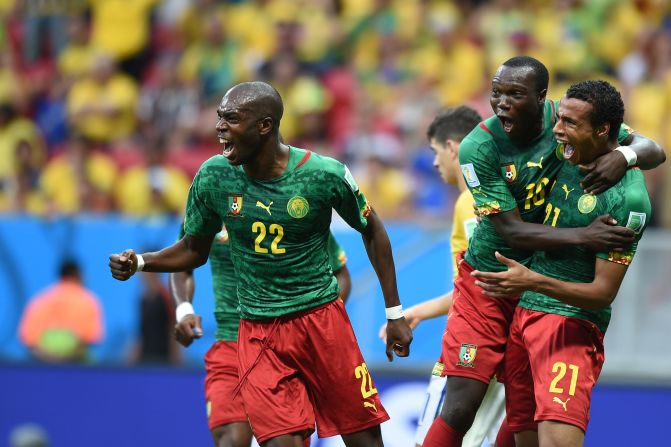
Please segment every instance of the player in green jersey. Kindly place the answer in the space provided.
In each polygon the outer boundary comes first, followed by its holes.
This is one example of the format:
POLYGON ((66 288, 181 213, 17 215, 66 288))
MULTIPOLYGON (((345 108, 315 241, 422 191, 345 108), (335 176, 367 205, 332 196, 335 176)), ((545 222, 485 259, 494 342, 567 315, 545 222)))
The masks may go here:
MULTIPOLYGON (((239 397, 234 396, 234 390, 239 381, 237 362, 237 337, 239 321, 236 279, 229 248, 227 231, 225 227, 215 236, 209 256, 215 303, 214 313, 217 326, 214 344, 208 351, 205 357, 206 376, 205 383, 208 423, 216 447, 250 447, 252 439, 252 431, 241 401, 239 397)), ((170 290, 176 308, 181 309, 188 308, 189 312, 175 325, 175 336, 179 343, 186 347, 202 335, 201 317, 194 312, 192 304, 195 288, 193 270, 184 272, 171 273, 169 278, 170 290)), ((346 263, 346 254, 331 233, 328 246, 329 262, 340 289, 340 298, 346 301, 351 289, 351 279, 346 263)), ((183 224, 180 228, 179 239, 184 238, 183 224)))
MULTIPOLYGON (((498 298, 513 296, 523 292, 512 323, 506 356, 506 391, 516 398, 507 402, 509 424, 513 431, 533 430, 537 421, 540 446, 574 447, 583 445, 585 431, 588 423, 591 391, 597 380, 604 362, 603 339, 611 317, 611 307, 651 214, 651 207, 644 176, 638 168, 631 168, 616 185, 598 195, 582 194, 580 184, 584 176, 576 165, 589 162, 618 148, 616 135, 624 114, 624 107, 618 91, 605 81, 585 81, 571 86, 560 103, 555 133, 563 148, 563 157, 571 163, 564 164, 549 195, 545 211, 545 224, 552 227, 575 227, 584 225, 596 216, 607 213, 636 233, 634 244, 624 252, 592 252, 583 247, 571 247, 551 252, 535 252, 530 269, 497 253, 497 257, 508 270, 500 273, 474 272, 486 294, 498 298)), ((532 445, 519 438, 517 446, 532 445)))
POLYGON ((196 268, 207 260, 213 238, 224 222, 229 233, 231 254, 237 279, 240 320, 238 339, 240 383, 238 388, 256 438, 260 443, 271 447, 300 446, 317 424, 320 436, 341 434, 346 446, 383 446, 379 424, 388 418, 359 349, 342 302, 338 298, 338 286, 329 266, 326 248, 333 208, 351 226, 361 232, 366 250, 380 281, 387 311, 387 356, 408 356, 412 335, 400 308, 390 243, 382 222, 370 207, 347 168, 336 160, 279 143, 279 125, 283 110, 282 100, 276 90, 266 83, 252 82, 236 85, 226 93, 217 111, 219 119, 216 128, 223 152, 205 162, 196 175, 190 190, 185 221, 185 238, 156 253, 136 254, 131 250, 110 256, 110 269, 115 279, 126 280, 138 270, 175 272, 196 268))
MULTIPOLYGON (((629 247, 636 233, 623 227, 612 226, 614 220, 609 216, 598 216, 588 226, 580 228, 558 228, 542 225, 547 196, 565 159, 559 155, 557 142, 552 130, 556 120, 556 103, 545 99, 549 76, 544 64, 530 57, 520 56, 506 61, 497 71, 493 79, 490 102, 495 115, 479 124, 461 143, 459 157, 463 174, 483 221, 475 230, 464 258, 459 264, 459 274, 455 282, 455 295, 447 329, 443 336, 443 375, 449 376, 446 399, 440 417, 434 422, 425 439, 424 447, 460 446, 465 432, 469 429, 491 378, 500 371, 508 332, 516 304, 514 300, 492 300, 485 296, 471 275, 472 270, 499 271, 503 269, 494 256, 495 251, 528 265, 533 249, 553 250, 568 246, 585 246, 594 251, 609 251, 629 247)), ((619 131, 619 150, 607 153, 583 168, 590 170, 580 187, 596 193, 623 177, 629 164, 638 163, 641 168, 650 169, 664 161, 665 154, 656 143, 631 131, 624 125, 619 131)))

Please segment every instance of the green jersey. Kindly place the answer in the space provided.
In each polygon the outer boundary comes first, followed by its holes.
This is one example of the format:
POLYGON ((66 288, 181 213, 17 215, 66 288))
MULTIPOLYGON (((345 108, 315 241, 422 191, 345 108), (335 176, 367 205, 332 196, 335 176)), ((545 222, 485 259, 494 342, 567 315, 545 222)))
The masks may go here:
MULTIPOLYGON (((212 279, 213 291, 215 300, 214 315, 217 326, 215 340, 236 341, 239 324, 239 318, 236 277, 230 253, 228 232, 224 226, 214 237, 209 256, 212 279)), ((328 246, 329 262, 334 272, 342 268, 346 263, 346 256, 345 252, 336 240, 332 233, 330 233, 328 246)), ((184 228, 182 224, 180 228, 179 239, 184 238, 184 228)))
MULTIPOLYGON (((546 197, 553 185, 557 174, 565 162, 562 151, 552 131, 556 121, 556 101, 546 101, 543 112, 543 129, 536 139, 525 146, 515 145, 503 130, 500 120, 494 115, 481 123, 466 136, 460 144, 459 157, 462 173, 473 196, 481 222, 475 229, 465 256, 466 261, 477 269, 484 271, 501 271, 507 268, 498 262, 494 255, 496 251, 525 265, 529 264, 533 252, 512 249, 498 233, 488 217, 517 208, 523 221, 541 224, 546 197)), ((620 134, 621 140, 629 135, 630 129, 623 125, 620 134)))
MULTIPOLYGON (((583 247, 572 246, 561 250, 536 252, 532 258, 532 269, 541 274, 564 281, 587 283, 593 281, 595 272, 595 259, 599 258, 626 265, 630 264, 643 231, 650 219, 651 207, 643 173, 637 168, 629 169, 619 183, 599 195, 583 194, 580 183, 584 176, 576 166, 566 163, 560 171, 555 186, 550 193, 544 215, 544 224, 559 227, 580 227, 587 226, 600 215, 609 214, 620 223, 636 231, 635 241, 630 249, 625 252, 594 253, 583 247)), ((569 305, 540 293, 528 291, 522 294, 519 305, 528 309, 584 319, 594 322, 604 333, 610 321, 611 307, 600 310, 589 310, 569 305)))
POLYGON ((328 248, 329 230, 333 208, 351 226, 361 232, 365 228, 370 207, 347 168, 336 160, 290 146, 289 160, 285 172, 279 177, 266 181, 259 181, 248 178, 241 166, 233 166, 221 155, 212 157, 203 164, 196 175, 190 189, 185 218, 185 233, 192 235, 211 235, 219 232, 223 221, 228 231, 231 257, 235 268, 240 317, 247 319, 267 319, 312 308, 337 298, 339 291, 329 260, 328 248))

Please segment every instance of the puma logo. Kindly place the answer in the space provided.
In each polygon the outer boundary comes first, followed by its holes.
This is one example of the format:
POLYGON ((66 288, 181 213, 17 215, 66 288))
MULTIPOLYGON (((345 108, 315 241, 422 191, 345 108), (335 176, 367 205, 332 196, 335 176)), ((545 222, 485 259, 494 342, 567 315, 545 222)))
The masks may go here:
POLYGON ((566 195, 565 200, 567 200, 570 193, 570 192, 574 191, 575 188, 569 190, 566 184, 563 184, 562 189, 565 193, 566 195))
POLYGON ((364 408, 370 408, 374 409, 375 412, 377 412, 377 409, 375 404, 371 402, 365 401, 363 403, 364 408))
POLYGON ((542 169, 543 169, 542 163, 543 159, 543 157, 541 157, 539 161, 540 162, 536 162, 528 161, 527 163, 527 167, 536 167, 542 169))
POLYGON ((567 398, 566 401, 562 401, 562 400, 555 396, 554 398, 553 396, 553 402, 560 404, 564 409, 566 413, 567 410, 567 404, 570 399, 571 398, 567 398))
POLYGON ((274 202, 272 200, 267 206, 262 203, 261 201, 257 201, 256 204, 256 206, 262 208, 267 211, 268 214, 272 216, 270 209, 270 208, 274 202))

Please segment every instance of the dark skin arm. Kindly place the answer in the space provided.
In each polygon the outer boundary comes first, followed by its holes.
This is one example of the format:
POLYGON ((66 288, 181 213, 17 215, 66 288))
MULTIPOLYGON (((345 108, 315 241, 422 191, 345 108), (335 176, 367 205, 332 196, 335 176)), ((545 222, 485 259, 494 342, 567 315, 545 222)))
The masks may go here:
POLYGON ((519 214, 519 210, 516 208, 509 211, 488 216, 496 230, 504 239, 507 245, 514 249, 527 250, 553 250, 568 246, 584 245, 593 251, 620 251, 630 246, 636 234, 633 230, 619 226, 615 226, 617 222, 607 215, 600 216, 587 227, 573 228, 557 228, 547 225, 524 222, 519 214))
MULTIPOLYGON (((192 303, 195 291, 195 282, 192 270, 181 272, 174 272, 169 275, 169 288, 171 296, 176 307, 180 304, 186 302, 192 303)), ((176 322, 175 329, 175 338, 179 343, 185 347, 190 346, 193 341, 202 336, 202 320, 201 316, 194 314, 190 314, 183 317, 181 321, 176 322)))
MULTIPOLYGON (((195 236, 187 235, 172 245, 157 252, 146 253, 142 254, 145 264, 143 271, 152 272, 178 272, 197 268, 207 261, 214 236, 195 236)), ((109 258, 109 266, 113 277, 118 280, 124 281, 130 278, 137 270, 137 257, 133 250, 128 249, 119 254, 112 254, 109 258)))
MULTIPOLYGON (((367 254, 380 282, 385 302, 387 308, 400 305, 396 281, 395 268, 389 238, 382 222, 373 210, 367 218, 368 224, 361 234, 367 254)), ((386 352, 389 362, 393 360, 392 351, 401 357, 409 356, 409 346, 413 338, 412 331, 404 318, 387 320, 387 335, 386 352)))
POLYGON ((499 272, 487 272, 475 271, 471 274, 477 278, 476 284, 484 289, 486 295, 496 298, 518 297, 521 292, 528 290, 535 291, 557 299, 569 305, 591 310, 603 309, 612 303, 616 296, 628 267, 626 266, 599 258, 596 259, 594 280, 589 283, 575 283, 558 280, 532 271, 513 260, 504 257, 497 252, 496 256, 499 262, 509 267, 507 271, 499 272))
MULTIPOLYGON (((598 194, 606 190, 618 182, 624 175, 628 168, 626 160, 623 154, 618 151, 613 151, 598 158, 594 161, 588 164, 579 166, 586 175, 580 185, 584 188, 586 193, 590 192, 594 194, 598 194)), ((621 146, 629 146, 637 155, 637 165, 644 170, 648 170, 653 169, 661 164, 667 159, 663 149, 656 142, 636 133, 632 133, 622 142, 621 146)))
POLYGON ((341 268, 334 272, 334 277, 335 275, 340 291, 339 297, 345 304, 348 299, 351 292, 351 278, 350 273, 346 265, 343 265, 341 268))

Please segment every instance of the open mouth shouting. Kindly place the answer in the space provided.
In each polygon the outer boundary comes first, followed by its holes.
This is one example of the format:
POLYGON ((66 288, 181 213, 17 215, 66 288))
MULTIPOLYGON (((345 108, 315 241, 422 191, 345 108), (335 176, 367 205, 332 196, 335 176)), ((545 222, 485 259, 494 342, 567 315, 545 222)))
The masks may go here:
POLYGON ((222 155, 226 157, 226 158, 230 158, 231 155, 234 149, 234 143, 229 140, 225 138, 223 138, 220 134, 219 139, 219 143, 223 145, 224 147, 222 153, 222 155))
POLYGON ((503 129, 506 134, 510 133, 514 126, 514 121, 509 117, 501 115, 497 115, 497 117, 500 121, 503 129))

